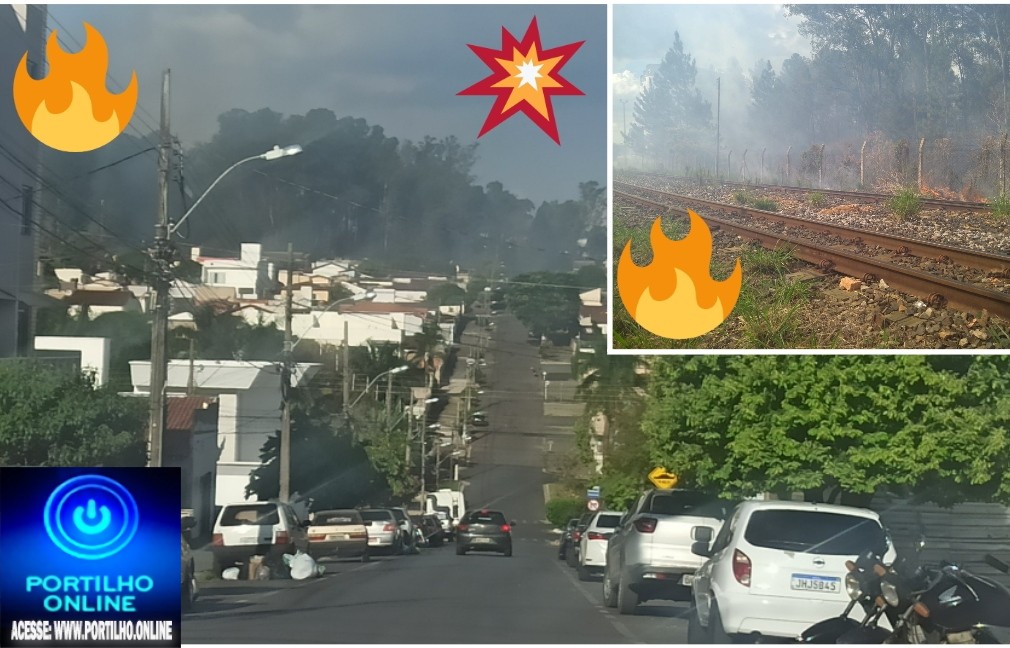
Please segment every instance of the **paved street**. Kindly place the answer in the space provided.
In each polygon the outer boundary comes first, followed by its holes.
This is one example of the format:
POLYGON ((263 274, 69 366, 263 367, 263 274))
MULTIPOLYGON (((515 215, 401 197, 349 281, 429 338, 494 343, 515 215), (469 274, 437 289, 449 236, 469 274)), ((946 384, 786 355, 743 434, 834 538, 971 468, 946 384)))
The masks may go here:
POLYGON ((183 639, 186 643, 576 643, 685 643, 686 635, 685 604, 651 602, 641 606, 636 615, 622 617, 602 605, 600 581, 579 582, 574 571, 559 560, 550 527, 544 522, 543 423, 543 385, 529 368, 540 363, 536 347, 526 343, 525 327, 509 315, 497 317, 497 326, 488 347, 486 371, 490 380, 481 408, 488 412, 490 427, 479 429, 473 445, 472 466, 460 475, 471 483, 466 490, 469 507, 488 506, 503 510, 510 519, 516 519, 514 556, 508 559, 495 554, 456 555, 453 544, 422 550, 421 555, 381 557, 364 564, 352 561, 326 562, 327 574, 312 581, 239 581, 207 583, 193 613, 184 616, 183 639))

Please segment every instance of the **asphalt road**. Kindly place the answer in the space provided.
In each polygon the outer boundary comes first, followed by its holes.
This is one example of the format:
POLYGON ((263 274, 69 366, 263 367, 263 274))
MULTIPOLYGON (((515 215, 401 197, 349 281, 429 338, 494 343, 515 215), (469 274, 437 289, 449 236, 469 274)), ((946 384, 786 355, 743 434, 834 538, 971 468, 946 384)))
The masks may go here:
POLYGON ((184 616, 182 630, 184 643, 412 643, 686 643, 686 604, 656 601, 642 605, 633 616, 622 616, 603 606, 600 581, 579 582, 574 571, 557 558, 556 537, 544 519, 543 426, 543 384, 529 369, 538 365, 537 348, 526 343, 526 329, 510 315, 499 316, 486 353, 488 384, 480 407, 487 412, 490 426, 476 430, 471 467, 460 474, 470 485, 466 488, 468 508, 486 506, 502 510, 518 523, 514 531, 514 557, 506 558, 496 554, 455 555, 454 544, 421 550, 419 555, 378 557, 371 562, 324 561, 328 572, 312 581, 217 581, 206 584, 193 612, 184 616))

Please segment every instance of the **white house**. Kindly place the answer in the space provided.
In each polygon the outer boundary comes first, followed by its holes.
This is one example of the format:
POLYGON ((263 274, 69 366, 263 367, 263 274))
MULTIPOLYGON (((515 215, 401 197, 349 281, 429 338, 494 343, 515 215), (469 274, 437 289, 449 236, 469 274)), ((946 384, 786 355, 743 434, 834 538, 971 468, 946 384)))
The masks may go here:
POLYGON ((213 287, 234 288, 239 298, 254 298, 263 296, 270 278, 274 276, 274 265, 262 259, 262 246, 258 243, 242 243, 239 259, 201 256, 200 247, 192 248, 192 259, 202 266, 201 280, 204 285, 213 287))
POLYGON ((405 337, 420 332, 426 315, 413 311, 366 313, 318 312, 294 313, 292 319, 292 330, 294 335, 300 339, 309 339, 325 345, 339 346, 344 343, 344 323, 347 323, 347 343, 351 346, 362 346, 371 342, 375 343, 388 342, 401 345, 405 337))
POLYGON ((313 263, 311 274, 315 276, 331 279, 336 279, 353 278, 356 274, 351 261, 337 260, 324 260, 313 263))
MULTIPOLYGON (((279 429, 282 399, 279 365, 268 362, 197 360, 193 363, 192 377, 196 395, 216 397, 219 407, 218 432, 221 450, 217 465, 215 492, 216 505, 246 500, 245 490, 253 470, 261 465, 260 452, 266 440, 279 429)), ((167 392, 185 393, 191 376, 189 360, 174 360, 169 362, 166 385, 167 392)), ((150 361, 132 361, 131 376, 135 393, 148 393, 150 380, 150 361)), ((316 363, 300 363, 294 366, 293 383, 306 385, 322 366, 316 363)))
POLYGON ((79 366, 82 371, 94 373, 96 387, 105 385, 108 379, 111 355, 111 339, 99 337, 45 336, 37 336, 33 339, 37 357, 45 357, 50 354, 39 352, 61 352, 79 357, 79 366))

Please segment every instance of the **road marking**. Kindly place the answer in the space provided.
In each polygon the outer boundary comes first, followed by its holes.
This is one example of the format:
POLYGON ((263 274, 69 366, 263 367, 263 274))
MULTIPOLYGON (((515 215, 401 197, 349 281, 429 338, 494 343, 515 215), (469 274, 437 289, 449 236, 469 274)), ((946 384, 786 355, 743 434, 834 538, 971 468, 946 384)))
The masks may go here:
POLYGON ((600 612, 614 627, 618 632, 626 638, 635 643, 642 643, 627 627, 624 623, 617 619, 614 615, 609 613, 609 609, 600 601, 595 600, 580 586, 580 582, 575 579, 567 565, 563 566, 558 562, 554 562, 555 566, 562 571, 567 579, 572 583, 574 588, 582 594, 590 604, 600 612))

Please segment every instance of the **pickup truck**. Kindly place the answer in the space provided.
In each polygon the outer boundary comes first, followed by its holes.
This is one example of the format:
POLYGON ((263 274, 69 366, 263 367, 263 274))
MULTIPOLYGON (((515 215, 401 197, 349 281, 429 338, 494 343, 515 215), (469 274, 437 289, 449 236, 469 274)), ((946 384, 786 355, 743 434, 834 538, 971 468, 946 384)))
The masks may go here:
POLYGON ((732 504, 698 491, 683 489, 660 490, 655 488, 644 493, 621 521, 607 545, 603 584, 604 603, 609 607, 617 608, 621 614, 632 614, 638 604, 652 599, 673 600, 690 600, 693 575, 705 559, 692 553, 691 549, 700 528, 708 527, 713 535, 717 534, 732 504))

